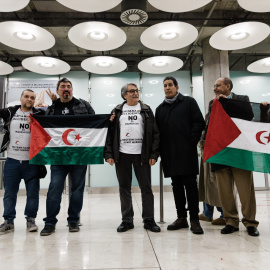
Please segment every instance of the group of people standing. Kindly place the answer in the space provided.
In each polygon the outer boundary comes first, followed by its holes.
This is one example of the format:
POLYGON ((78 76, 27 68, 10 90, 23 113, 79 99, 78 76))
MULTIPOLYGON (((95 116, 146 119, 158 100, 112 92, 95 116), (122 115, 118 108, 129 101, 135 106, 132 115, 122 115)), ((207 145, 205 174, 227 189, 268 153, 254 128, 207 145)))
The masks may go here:
MULTIPOLYGON (((121 206, 122 221, 116 232, 124 232, 134 228, 133 219, 134 213, 132 203, 131 189, 132 177, 132 165, 139 184, 142 196, 142 216, 145 229, 155 232, 160 232, 160 227, 155 223, 154 214, 154 198, 151 186, 151 168, 156 162, 160 155, 165 177, 171 177, 173 193, 176 209, 177 219, 166 228, 170 230, 176 230, 189 227, 187 219, 187 212, 189 211, 190 229, 195 235, 204 233, 199 221, 199 197, 197 179, 199 173, 197 147, 202 134, 206 134, 208 121, 205 128, 205 122, 198 105, 194 98, 182 95, 179 91, 178 81, 173 77, 167 77, 163 80, 165 97, 164 101, 158 106, 154 115, 150 107, 139 100, 140 92, 135 84, 129 83, 123 86, 121 90, 121 96, 125 101, 113 109, 108 130, 104 153, 104 159, 111 165, 115 165, 118 180, 121 206)), ((0 234, 14 229, 15 210, 18 189, 22 178, 26 181, 27 200, 25 210, 28 231, 37 231, 38 227, 35 223, 38 207, 39 179, 35 178, 37 171, 36 165, 29 164, 30 131, 26 116, 30 113, 39 113, 49 115, 61 115, 94 114, 94 110, 89 103, 81 99, 76 99, 73 95, 72 83, 68 79, 64 78, 57 83, 58 100, 52 92, 47 92, 54 101, 45 112, 34 109, 35 93, 28 89, 23 92, 20 100, 22 105, 0 110, 0 117, 4 120, 8 138, 1 144, 7 146, 7 159, 4 171, 4 222, 0 227, 0 234), (30 182, 26 180, 35 177, 30 182)), ((259 235, 257 228, 258 223, 255 219, 256 205, 252 172, 242 170, 230 167, 217 166, 215 173, 220 193, 226 193, 220 196, 226 226, 222 229, 221 233, 231 233, 238 230, 239 220, 234 198, 233 182, 236 183, 242 204, 243 217, 242 222, 247 228, 249 234, 253 236, 259 235)), ((69 173, 72 186, 67 218, 70 232, 79 232, 78 220, 83 203, 83 194, 85 182, 86 165, 51 165, 51 180, 47 196, 45 226, 40 233, 41 237, 54 233, 60 207, 65 178, 69 173)), ((231 93, 232 83, 229 78, 221 78, 216 81, 214 89, 217 99, 241 97, 231 93)), ((212 110, 210 102, 209 112, 212 110)))

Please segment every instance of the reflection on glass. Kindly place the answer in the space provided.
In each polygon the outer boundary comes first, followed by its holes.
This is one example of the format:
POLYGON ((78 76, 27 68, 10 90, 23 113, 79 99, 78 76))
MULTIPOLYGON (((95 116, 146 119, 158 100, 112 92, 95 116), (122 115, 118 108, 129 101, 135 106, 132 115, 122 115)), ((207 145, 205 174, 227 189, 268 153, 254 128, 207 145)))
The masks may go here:
POLYGON ((250 80, 243 80, 239 82, 242 84, 246 84, 250 82, 250 80))
POLYGON ((110 80, 106 80, 105 79, 104 84, 108 85, 112 84, 112 81, 110 80))

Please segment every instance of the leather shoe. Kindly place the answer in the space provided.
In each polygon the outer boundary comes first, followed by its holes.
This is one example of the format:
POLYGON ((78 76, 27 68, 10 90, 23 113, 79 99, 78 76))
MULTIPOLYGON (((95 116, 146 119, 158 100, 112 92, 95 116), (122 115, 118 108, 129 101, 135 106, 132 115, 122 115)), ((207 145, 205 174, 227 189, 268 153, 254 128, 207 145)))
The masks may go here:
POLYGON ((45 226, 41 232, 40 231, 40 236, 47 236, 52 234, 55 230, 55 226, 49 225, 45 225, 45 226))
POLYGON ((259 236, 260 235, 259 232, 256 227, 250 226, 248 228, 247 226, 247 231, 250 236, 259 236))
POLYGON ((154 220, 150 221, 145 221, 144 225, 144 229, 151 230, 149 231, 155 232, 159 232, 161 231, 159 226, 156 224, 154 220))
POLYGON ((125 232, 129 230, 134 228, 134 224, 132 223, 122 222, 117 229, 117 232, 125 232))
POLYGON ((224 219, 222 218, 216 218, 218 219, 214 219, 211 223, 213 225, 226 225, 226 223, 224 219))
POLYGON ((214 219, 206 217, 202 214, 199 215, 199 220, 208 221, 206 222, 210 222, 214 219))
POLYGON ((77 222, 72 222, 74 223, 70 223, 68 224, 69 228, 69 232, 78 232, 80 229, 77 222))
POLYGON ((195 234, 203 234, 204 232, 200 224, 199 220, 192 220, 190 221, 191 225, 191 228, 190 228, 194 235, 195 234))
POLYGON ((226 225, 221 231, 221 234, 230 234, 236 231, 239 231, 239 228, 234 227, 230 225, 226 225))
POLYGON ((177 219, 171 224, 167 226, 167 230, 177 230, 183 228, 188 228, 189 226, 187 222, 187 219, 185 218, 179 218, 177 219))

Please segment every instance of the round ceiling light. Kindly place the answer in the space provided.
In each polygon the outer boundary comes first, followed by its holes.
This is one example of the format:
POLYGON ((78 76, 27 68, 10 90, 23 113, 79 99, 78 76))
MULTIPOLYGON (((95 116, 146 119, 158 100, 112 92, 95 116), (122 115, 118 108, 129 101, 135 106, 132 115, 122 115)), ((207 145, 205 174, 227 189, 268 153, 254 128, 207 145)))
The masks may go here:
POLYGON ((249 11, 256 12, 270 12, 270 1, 268 0, 238 0, 239 5, 244 9, 249 11))
POLYGON ((149 58, 143 60, 138 64, 138 68, 142 71, 146 73, 155 74, 161 74, 170 73, 175 71, 179 69, 183 66, 183 61, 180 59, 175 57, 167 56, 157 56, 149 58))
POLYGON ((236 50, 246 48, 254 45, 262 41, 267 38, 270 33, 270 28, 267 24, 259 22, 245 22, 241 23, 237 23, 226 27, 218 31, 212 35, 209 41, 210 45, 214 48, 221 50, 236 50))
POLYGON ((113 74, 118 73, 123 71, 127 68, 127 64, 122 60, 114 57, 106 56, 97 56, 95 57, 91 57, 87 59, 86 59, 81 63, 81 67, 85 70, 92 73, 99 74, 113 74))
POLYGON ((123 0, 98 0, 100 1, 94 0, 57 0, 58 2, 67 7, 74 10, 82 12, 86 12, 93 13, 106 11, 113 8, 119 4, 123 0))
POLYGON ((160 10, 173 13, 184 12, 195 10, 202 7, 207 4, 211 2, 213 0, 199 0, 201 1, 195 0, 165 0, 167 1, 161 0, 148 0, 149 3, 154 7, 160 10))
POLYGON ((51 33, 44 29, 38 26, 29 23, 13 21, 9 21, 5 22, 0 22, 0 30, 1 34, 0 37, 0 42, 10 47, 21 50, 30 51, 41 51, 49 49, 54 46, 55 42, 55 38, 51 33))
POLYGON ((55 58, 49 57, 39 56, 35 56, 37 57, 31 57, 27 58, 22 61, 22 64, 24 68, 31 71, 35 73, 47 75, 57 75, 66 73, 70 70, 70 66, 65 62, 61 60, 55 58))
POLYGON ((178 22, 174 21, 175 22, 165 22, 154 25, 148 28, 142 33, 140 38, 143 45, 151 49, 156 50, 166 51, 179 49, 187 46, 196 40, 198 36, 198 32, 196 28, 190 24, 182 22, 178 22))
POLYGON ((258 73, 270 73, 270 57, 268 57, 263 59, 262 59, 254 62, 247 67, 247 70, 251 72, 258 73))
POLYGON ((88 50, 101 51, 113 50, 121 46, 125 43, 126 39, 126 35, 124 31, 118 27, 114 26, 114 25, 102 22, 84 22, 86 23, 81 23, 72 27, 68 32, 68 36, 71 42, 80 47, 88 50))
POLYGON ((2 61, 0 61, 0 75, 6 75, 12 73, 14 70, 12 66, 2 61))
POLYGON ((15 0, 0 0, 0 12, 11 12, 20 10, 26 7, 30 1, 31 0, 19 0, 21 1, 15 0))

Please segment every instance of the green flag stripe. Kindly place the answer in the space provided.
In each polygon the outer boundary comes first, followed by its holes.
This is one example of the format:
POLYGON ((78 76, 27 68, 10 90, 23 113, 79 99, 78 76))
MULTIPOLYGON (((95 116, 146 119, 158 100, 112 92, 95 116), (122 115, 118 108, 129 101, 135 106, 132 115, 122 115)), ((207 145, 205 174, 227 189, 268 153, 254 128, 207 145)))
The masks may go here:
POLYGON ((30 164, 47 165, 45 164, 58 165, 75 165, 98 164, 104 164, 103 154, 104 150, 104 147, 49 147, 45 148, 29 161, 30 164))
POLYGON ((270 173, 270 167, 269 169, 270 159, 270 155, 265 153, 255 152, 244 150, 232 148, 227 147, 218 153, 207 160, 206 162, 210 163, 221 164, 231 166, 237 168, 264 173, 270 173))

